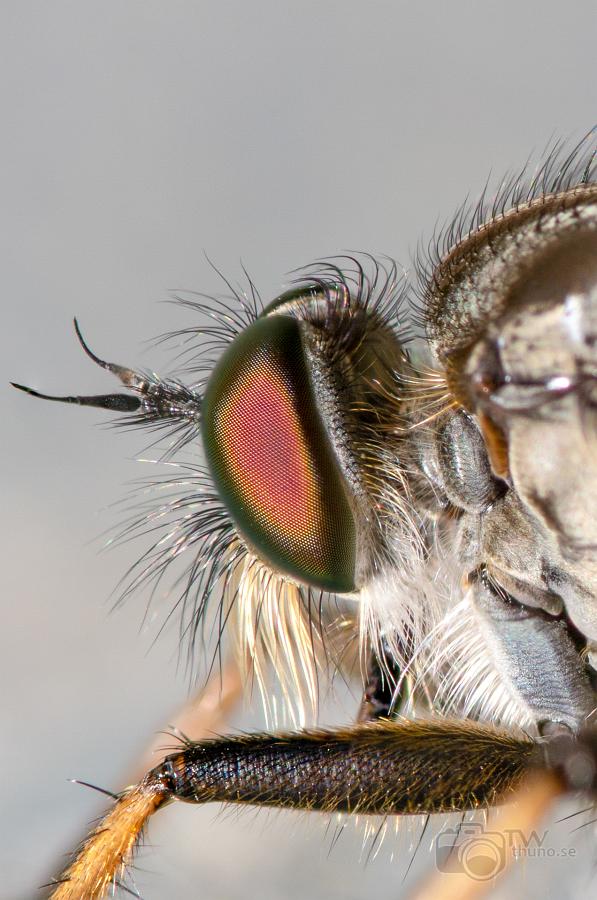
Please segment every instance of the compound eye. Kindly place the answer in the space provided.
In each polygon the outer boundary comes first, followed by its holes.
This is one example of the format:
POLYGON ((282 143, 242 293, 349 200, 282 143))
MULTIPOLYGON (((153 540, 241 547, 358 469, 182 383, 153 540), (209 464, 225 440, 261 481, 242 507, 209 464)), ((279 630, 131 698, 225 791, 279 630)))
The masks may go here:
POLYGON ((203 437, 208 463, 219 493, 237 529, 250 548, 275 571, 312 586, 336 592, 347 592, 355 589, 356 527, 347 487, 320 412, 299 322, 290 316, 272 315, 258 319, 236 338, 220 360, 208 382, 202 407, 203 437))

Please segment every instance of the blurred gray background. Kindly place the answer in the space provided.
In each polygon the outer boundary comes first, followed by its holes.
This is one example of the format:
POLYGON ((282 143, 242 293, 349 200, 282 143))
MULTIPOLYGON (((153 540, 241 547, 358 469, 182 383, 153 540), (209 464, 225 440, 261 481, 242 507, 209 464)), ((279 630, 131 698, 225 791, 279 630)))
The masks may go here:
MULTIPOLYGON (((497 179, 558 136, 579 137, 597 121, 595 48, 597 13, 595 2, 465 2, 193 2, 145 0, 95 3, 4 0, 0 7, 2 134, 0 145, 3 351, 1 385, 14 379, 51 392, 102 392, 112 386, 81 354, 70 324, 75 313, 98 354, 128 364, 166 369, 167 354, 142 348, 141 341, 167 330, 192 324, 191 318, 160 302, 171 289, 221 290, 204 252, 232 279, 241 276, 241 257, 266 299, 273 296, 291 268, 348 248, 391 254, 407 267, 419 238, 428 238, 468 194, 474 199, 491 171, 497 179)), ((188 682, 179 669, 175 626, 154 641, 162 618, 141 625, 146 600, 139 595, 111 614, 109 595, 139 547, 99 555, 100 535, 119 520, 111 505, 140 471, 134 459, 145 437, 104 429, 102 413, 36 402, 3 386, 3 490, 0 763, 0 897, 32 899, 103 804, 98 794, 66 782, 74 776, 117 790, 149 738, 187 696, 188 682)), ((351 826, 332 849, 333 827, 303 816, 227 812, 176 806, 157 818, 138 862, 136 881, 145 898, 352 898, 405 896, 402 880, 412 836, 386 839, 377 859, 366 862, 362 831, 351 826)), ((517 883, 517 896, 576 896, 588 869, 579 860, 565 865, 544 862, 517 883)), ((328 716, 349 719, 355 702, 345 695, 328 716)), ((241 723, 259 725, 258 709, 241 723)), ((593 859, 590 842, 578 855, 593 859)))

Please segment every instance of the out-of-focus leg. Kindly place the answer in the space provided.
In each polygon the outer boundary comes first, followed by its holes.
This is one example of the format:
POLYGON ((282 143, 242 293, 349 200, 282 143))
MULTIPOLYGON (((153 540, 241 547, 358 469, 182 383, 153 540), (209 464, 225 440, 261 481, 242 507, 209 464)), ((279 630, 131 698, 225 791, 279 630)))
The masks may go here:
POLYGON ((240 700, 243 690, 241 676, 237 664, 232 660, 228 660, 222 667, 221 671, 213 675, 205 686, 185 704, 170 718, 166 728, 155 736, 136 764, 127 783, 135 783, 141 779, 148 770, 156 764, 156 757, 163 757, 166 745, 171 749, 172 741, 168 738, 168 733, 178 734, 192 741, 196 741, 216 737, 224 732, 230 717, 240 700))

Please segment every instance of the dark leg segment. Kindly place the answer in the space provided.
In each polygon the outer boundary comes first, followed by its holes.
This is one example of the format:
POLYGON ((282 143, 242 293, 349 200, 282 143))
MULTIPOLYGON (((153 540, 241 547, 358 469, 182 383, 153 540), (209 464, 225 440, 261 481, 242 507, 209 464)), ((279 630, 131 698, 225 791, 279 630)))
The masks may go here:
POLYGON ((492 728, 471 723, 443 721, 415 722, 382 720, 339 731, 315 731, 284 735, 253 735, 192 744, 180 752, 170 755, 153 771, 175 798, 200 803, 219 801, 310 810, 388 815, 444 812, 490 806, 517 785, 528 767, 538 761, 537 744, 492 728))
POLYGON ((401 671, 391 652, 386 650, 385 642, 382 641, 382 658, 375 652, 371 652, 367 668, 366 682, 357 721, 363 723, 369 722, 382 718, 395 717, 402 707, 406 685, 404 681, 399 696, 395 696, 396 687, 400 679, 401 671))
POLYGON ((136 842, 151 814, 174 798, 199 803, 218 801, 301 809, 384 815, 436 813, 484 808, 517 796, 532 780, 533 768, 551 783, 544 795, 553 798, 568 790, 585 790, 594 795, 597 783, 597 731, 590 729, 577 736, 561 725, 533 741, 478 723, 437 719, 419 721, 385 720, 335 731, 317 730, 284 735, 253 735, 190 743, 169 756, 137 785, 124 792, 84 844, 57 884, 52 900, 100 900, 128 864, 136 842))

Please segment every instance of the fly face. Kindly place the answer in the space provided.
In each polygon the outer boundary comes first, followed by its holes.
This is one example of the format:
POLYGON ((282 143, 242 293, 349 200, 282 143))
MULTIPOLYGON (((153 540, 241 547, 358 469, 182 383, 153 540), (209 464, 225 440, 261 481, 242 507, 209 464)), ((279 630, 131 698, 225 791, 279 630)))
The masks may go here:
MULTIPOLYGON (((354 644, 355 610, 363 590, 392 571, 397 558, 408 560, 423 547, 405 472, 409 446, 404 416, 404 385, 415 378, 399 322, 404 310, 404 281, 394 264, 346 258, 342 268, 334 262, 311 267, 294 287, 265 305, 239 297, 230 305, 206 312, 218 325, 193 328, 178 336, 195 342, 224 333, 223 350, 213 365, 194 358, 194 371, 208 368, 208 375, 191 386, 101 360, 85 344, 77 324, 77 334, 88 356, 119 379, 130 393, 49 398, 131 414, 128 422, 149 428, 174 427, 174 454, 202 442, 207 466, 190 463, 193 478, 170 479, 157 485, 174 493, 173 499, 125 524, 123 535, 160 527, 165 535, 133 570, 132 587, 160 578, 171 564, 190 557, 182 599, 182 634, 193 639, 209 612, 218 609, 220 634, 228 622, 239 664, 268 701, 268 669, 274 668, 293 720, 302 724, 316 705, 317 664, 323 663, 338 630, 338 654, 346 654, 346 634, 354 644), (344 614, 339 618, 331 594, 345 598, 344 614)), ((190 303, 196 312, 206 313, 202 304, 190 303)))
MULTIPOLYGON (((225 348, 206 379, 189 387, 102 361, 83 345, 93 360, 116 375, 131 394, 59 398, 134 414, 138 425, 176 424, 178 446, 201 437, 208 466, 197 499, 175 500, 168 512, 183 510, 138 580, 161 578, 168 565, 185 551, 194 553, 183 598, 184 631, 195 634, 211 595, 220 595, 220 620, 234 622, 239 660, 253 672, 267 699, 267 668, 272 664, 290 702, 299 697, 298 721, 305 721, 304 698, 315 704, 316 672, 330 624, 328 594, 344 596, 360 629, 361 646, 369 649, 400 697, 400 681, 410 680, 441 708, 495 721, 537 723, 554 718, 576 729, 596 704, 580 651, 592 651, 597 638, 597 526, 596 385, 597 361, 597 189, 591 181, 591 162, 578 151, 560 166, 551 157, 526 193, 517 182, 495 202, 488 221, 460 236, 425 277, 423 315, 434 367, 419 367, 410 355, 410 335, 403 329, 404 291, 395 266, 349 258, 309 269, 293 288, 266 305, 237 296, 239 308, 208 310, 225 336, 225 348), (571 674, 559 701, 550 696, 564 669, 571 674), (536 643, 532 664, 521 657, 536 643)), ((183 333, 200 338, 200 327, 183 333)))
POLYGON ((296 696, 316 704, 316 678, 314 667, 329 641, 324 640, 334 614, 329 593, 344 596, 350 608, 363 589, 392 563, 394 545, 411 541, 414 533, 406 496, 395 502, 395 483, 406 448, 401 399, 395 387, 411 368, 403 343, 390 322, 403 291, 394 266, 385 269, 372 261, 369 275, 357 260, 347 260, 343 271, 333 263, 309 274, 309 280, 275 299, 232 341, 209 377, 202 400, 202 438, 211 475, 242 550, 234 577, 225 587, 224 600, 236 622, 241 657, 256 675, 265 698, 269 690, 262 660, 273 663, 290 705, 296 696))

